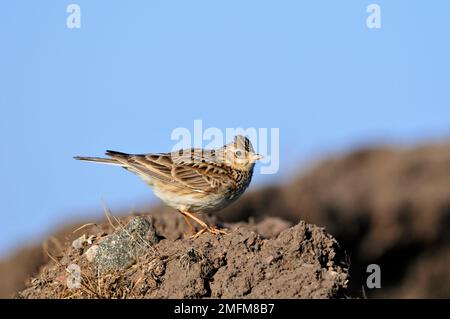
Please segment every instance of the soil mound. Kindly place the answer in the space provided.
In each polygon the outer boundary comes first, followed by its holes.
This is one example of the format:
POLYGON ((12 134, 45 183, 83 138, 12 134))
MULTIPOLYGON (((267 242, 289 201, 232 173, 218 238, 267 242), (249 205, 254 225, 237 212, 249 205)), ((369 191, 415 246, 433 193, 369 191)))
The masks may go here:
MULTIPOLYGON (((113 228, 107 226, 83 228, 81 237, 67 245, 59 256, 53 256, 51 261, 42 268, 38 275, 30 280, 27 288, 18 294, 18 298, 332 298, 345 297, 348 280, 348 263, 345 255, 335 239, 321 228, 303 222, 291 227, 281 219, 269 218, 255 224, 242 223, 224 225, 230 230, 228 234, 221 236, 205 234, 196 239, 169 239, 160 234, 157 226, 165 223, 161 215, 151 216, 129 217, 129 222, 122 221, 113 228), (278 233, 273 233, 273 229, 279 229, 278 233)), ((166 226, 166 232, 171 230, 166 226)))

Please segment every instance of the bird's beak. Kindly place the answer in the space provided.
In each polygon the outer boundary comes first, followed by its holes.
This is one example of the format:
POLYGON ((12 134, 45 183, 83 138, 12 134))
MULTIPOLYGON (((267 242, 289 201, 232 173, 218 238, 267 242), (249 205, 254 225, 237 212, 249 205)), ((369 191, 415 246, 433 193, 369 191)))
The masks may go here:
POLYGON ((255 161, 263 158, 265 157, 259 154, 253 154, 251 159, 255 161))

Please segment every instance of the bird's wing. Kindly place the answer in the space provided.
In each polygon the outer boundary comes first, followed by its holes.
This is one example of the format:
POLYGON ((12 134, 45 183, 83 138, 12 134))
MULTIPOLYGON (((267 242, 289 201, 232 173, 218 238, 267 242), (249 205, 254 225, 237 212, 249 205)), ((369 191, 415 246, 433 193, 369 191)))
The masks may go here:
POLYGON ((234 182, 225 168, 206 157, 202 155, 201 150, 194 149, 184 153, 157 153, 138 155, 132 155, 110 151, 106 154, 122 163, 125 168, 139 175, 145 179, 154 179, 172 186, 191 190, 204 193, 214 192, 218 189, 224 186, 232 185, 234 182))

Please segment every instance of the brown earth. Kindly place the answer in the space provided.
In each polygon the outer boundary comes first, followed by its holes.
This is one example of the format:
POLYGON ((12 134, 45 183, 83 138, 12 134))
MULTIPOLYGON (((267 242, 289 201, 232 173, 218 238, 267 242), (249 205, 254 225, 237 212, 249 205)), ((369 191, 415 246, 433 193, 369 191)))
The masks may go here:
MULTIPOLYGON (((221 236, 206 234, 196 239, 187 238, 175 240, 152 235, 159 230, 148 219, 136 217, 126 226, 118 227, 112 236, 106 236, 104 227, 83 228, 83 238, 97 238, 81 247, 67 246, 60 255, 43 267, 38 276, 30 280, 28 287, 18 294, 18 298, 332 298, 345 297, 348 280, 348 263, 345 255, 334 238, 326 233, 322 228, 302 222, 292 227, 284 221, 274 218, 267 218, 256 224, 239 223, 224 225, 230 230, 228 234, 221 236), (81 272, 81 284, 79 289, 69 289, 66 283, 68 278, 67 268, 72 264, 79 265, 81 272), (96 248, 95 259, 89 261, 86 256, 92 247, 96 248), (109 271, 102 270, 101 265, 108 265, 109 271), (131 249, 141 253, 128 254, 131 249), (102 249, 106 254, 99 253, 102 249)), ((160 226, 174 217, 167 214, 158 214, 152 217, 154 224, 160 226)), ((167 226, 166 230, 172 235, 178 231, 167 226)))
MULTIPOLYGON (((242 199, 219 214, 218 219, 228 222, 234 222, 254 219, 258 221, 265 216, 276 216, 297 224, 301 220, 324 227, 335 237, 351 258, 350 277, 350 286, 353 296, 361 296, 367 275, 366 267, 373 263, 380 265, 382 273, 382 289, 364 290, 369 297, 416 297, 420 298, 435 297, 450 297, 450 206, 450 144, 437 144, 410 148, 385 148, 359 150, 346 155, 331 157, 304 171, 297 177, 283 185, 266 187, 245 194, 242 199)), ((24 288, 24 279, 35 273, 48 259, 40 245, 22 250, 0 264, 0 296, 6 297, 24 288)), ((184 229, 182 218, 172 218, 158 226, 158 218, 155 223, 157 230, 167 235, 168 239, 176 239, 181 231, 170 233, 175 229, 184 229)), ((59 240, 49 241, 48 250, 57 255, 61 250, 56 243, 74 240, 76 234, 71 234, 73 226, 54 236, 59 240)), ((150 214, 177 215, 170 208, 156 207, 150 210, 150 214)))

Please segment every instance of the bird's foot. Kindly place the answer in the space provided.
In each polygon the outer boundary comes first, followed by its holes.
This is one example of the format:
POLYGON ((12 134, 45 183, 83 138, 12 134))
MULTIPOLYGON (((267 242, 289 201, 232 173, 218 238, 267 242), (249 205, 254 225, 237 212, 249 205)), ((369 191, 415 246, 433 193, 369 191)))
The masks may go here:
POLYGON ((223 235, 228 234, 227 230, 222 228, 218 228, 214 226, 208 226, 203 228, 191 237, 195 239, 201 236, 203 234, 207 232, 208 232, 215 235, 223 235))

